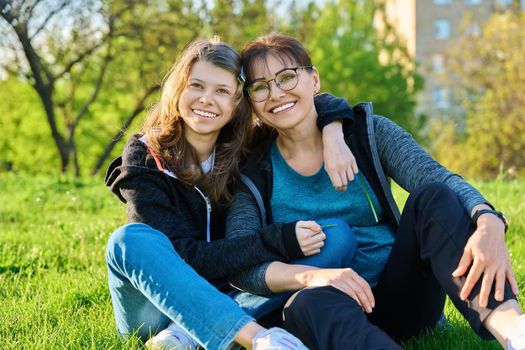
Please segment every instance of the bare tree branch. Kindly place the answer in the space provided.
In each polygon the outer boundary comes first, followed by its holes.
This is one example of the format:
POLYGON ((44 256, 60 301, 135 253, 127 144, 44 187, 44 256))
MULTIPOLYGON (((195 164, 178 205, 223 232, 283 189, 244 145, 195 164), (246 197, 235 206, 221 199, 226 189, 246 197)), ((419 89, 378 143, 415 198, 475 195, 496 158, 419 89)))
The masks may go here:
POLYGON ((31 18, 33 14, 33 12, 35 8, 41 1, 42 0, 35 0, 27 9, 25 12, 27 12, 27 14, 26 18, 31 18))
POLYGON ((12 22, 15 22, 16 16, 14 12, 13 13, 14 9, 11 5, 12 1, 9 2, 5 0, 0 0, 0 16, 5 19, 10 26, 14 27, 15 24, 12 22))
POLYGON ((74 66, 84 60, 105 44, 105 43, 109 38, 109 34, 108 34, 98 43, 80 54, 74 59, 68 63, 62 71, 53 77, 53 80, 56 80, 60 78, 67 73, 69 73, 74 66))
POLYGON ((148 98, 153 94, 160 89, 160 84, 154 84, 146 91, 140 100, 139 100, 134 109, 117 133, 112 139, 110 143, 106 147, 101 155, 98 159, 96 164, 92 170, 92 175, 96 175, 100 170, 102 166, 109 156, 116 145, 123 137, 126 133, 129 127, 135 119, 145 108, 145 104, 148 98))
POLYGON ((73 123, 74 127, 76 127, 89 108, 92 103, 96 100, 97 96, 101 89, 104 77, 112 57, 111 56, 111 47, 109 47, 98 77, 95 87, 91 96, 84 104, 79 111, 74 119, 73 123))
MULTIPOLYGON (((67 6, 68 2, 69 1, 62 1, 64 2, 60 3, 59 7, 49 13, 48 15, 40 25, 30 37, 31 41, 40 31, 44 29, 47 24, 55 15, 61 11, 67 6)), ((38 3, 39 1, 35 2, 38 3)))

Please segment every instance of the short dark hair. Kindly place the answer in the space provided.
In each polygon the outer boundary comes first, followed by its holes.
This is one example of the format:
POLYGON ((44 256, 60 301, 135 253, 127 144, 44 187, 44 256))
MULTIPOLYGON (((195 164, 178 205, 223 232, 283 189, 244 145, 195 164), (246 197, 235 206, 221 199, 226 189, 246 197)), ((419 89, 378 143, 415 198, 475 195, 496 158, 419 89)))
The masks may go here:
POLYGON ((295 38, 278 33, 273 33, 268 35, 260 37, 247 43, 242 50, 242 63, 244 72, 246 76, 246 85, 248 85, 254 80, 254 69, 257 64, 263 64, 266 58, 270 55, 281 61, 285 64, 293 63, 299 66, 312 66, 310 55, 304 46, 295 38))

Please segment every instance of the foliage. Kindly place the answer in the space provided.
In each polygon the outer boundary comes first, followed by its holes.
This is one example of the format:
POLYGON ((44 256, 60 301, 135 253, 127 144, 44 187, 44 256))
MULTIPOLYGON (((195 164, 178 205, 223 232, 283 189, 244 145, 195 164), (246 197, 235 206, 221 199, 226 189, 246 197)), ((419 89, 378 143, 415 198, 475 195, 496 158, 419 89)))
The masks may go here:
MULTIPOLYGON (((525 175, 525 96, 524 92, 525 80, 523 47, 525 47, 525 33, 522 29, 525 25, 525 15, 521 12, 496 13, 484 27, 481 36, 467 37, 461 40, 456 48, 451 52, 448 65, 453 74, 451 83, 458 87, 454 95, 461 100, 466 112, 466 128, 457 130, 448 140, 439 140, 434 145, 436 156, 446 163, 453 163, 455 154, 462 158, 455 162, 463 164, 462 173, 481 178, 493 178, 500 174, 512 177, 525 175)), ((440 133, 442 129, 438 126, 434 133, 440 133)))
MULTIPOLYGON (((144 349, 139 340, 133 337, 127 341, 117 337, 108 287, 105 260, 105 246, 110 233, 125 222, 125 206, 112 195, 99 179, 71 179, 66 177, 19 175, 4 172, 0 177, 0 255, 0 337, 4 349, 32 349, 36 350, 73 349, 144 349)), ((495 206, 509 216, 511 224, 507 237, 521 291, 525 286, 525 268, 524 264, 525 242, 522 236, 525 231, 525 205, 522 199, 525 195, 525 183, 521 181, 504 182, 495 181, 487 183, 479 183, 479 188, 495 206)), ((500 349, 496 343, 480 341, 449 303, 445 312, 451 326, 404 344, 407 349, 500 349)), ((402 203, 407 194, 397 190, 396 197, 402 203)))
POLYGON ((416 72, 408 53, 384 15, 384 2, 376 1, 335 0, 327 3, 319 10, 319 16, 313 25, 310 37, 306 39, 314 62, 320 72, 323 90, 345 97, 354 102, 373 101, 375 113, 387 116, 409 131, 415 133, 422 127, 421 120, 413 114, 416 102, 415 95, 422 85, 422 79, 416 72), (375 28, 374 19, 382 16, 385 27, 379 31, 375 28))
POLYGON ((353 103, 363 100, 373 100, 376 112, 388 115, 412 132, 419 128, 418 119, 413 117, 413 94, 419 89, 420 80, 405 61, 406 54, 390 28, 380 35, 373 26, 373 14, 383 10, 371 1, 341 0, 337 3, 251 0, 168 0, 152 1, 92 0, 88 3, 81 1, 30 0, 23 2, 1 0, 0 41, 4 55, 0 59, 0 70, 8 73, 10 79, 0 82, 0 97, 9 103, 0 104, 1 126, 12 133, 1 141, 5 151, 0 154, 0 171, 35 172, 58 172, 73 174, 99 173, 121 149, 123 138, 136 131, 145 115, 144 111, 154 103, 163 77, 186 44, 197 37, 209 37, 216 34, 240 50, 247 40, 274 31, 282 31, 301 39, 311 51, 315 62, 320 70, 323 89, 348 98, 353 103))

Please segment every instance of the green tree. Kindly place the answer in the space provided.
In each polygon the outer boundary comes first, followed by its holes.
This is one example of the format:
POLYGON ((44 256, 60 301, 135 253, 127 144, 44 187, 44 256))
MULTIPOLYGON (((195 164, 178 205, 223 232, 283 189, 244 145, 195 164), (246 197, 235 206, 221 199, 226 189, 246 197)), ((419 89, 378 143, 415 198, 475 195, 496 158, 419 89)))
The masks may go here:
POLYGON ((1 0, 0 5, 0 15, 3 20, 1 29, 4 43, 9 48, 12 59, 5 62, 3 68, 14 76, 24 77, 38 94, 57 150, 60 157, 61 171, 65 172, 73 160, 76 175, 80 172, 75 136, 78 126, 99 94, 112 54, 111 46, 114 35, 114 23, 119 14, 92 2, 64 1, 9 1, 1 0), (90 76, 90 88, 77 89, 77 82, 84 79, 85 74, 90 76), (91 18, 97 18, 102 22, 92 21, 91 18))
MULTIPOLYGON (((457 131, 455 138, 458 142, 454 146, 463 150, 463 169, 468 175, 483 178, 494 177, 504 172, 516 175, 525 173, 525 95, 523 91, 525 80, 523 47, 525 47, 525 15, 519 11, 494 14, 484 27, 481 35, 463 38, 451 53, 448 65, 453 77, 452 84, 456 88, 454 95, 461 99, 465 110, 466 129, 457 131)), ((438 156, 446 159, 448 152, 442 152, 438 156)), ((435 149, 443 148, 443 145, 437 145, 435 149)))
POLYGON ((0 27, 2 44, 8 54, 1 67, 10 74, 24 80, 33 88, 40 100, 40 107, 49 129, 60 160, 59 169, 63 172, 70 171, 72 163, 74 173, 79 176, 82 166, 91 165, 93 174, 98 172, 116 145, 136 118, 147 106, 158 89, 160 80, 184 45, 199 34, 201 23, 201 10, 193 1, 171 0, 147 3, 128 1, 43 1, 37 0, 21 2, 0 0, 0 27))
POLYGON ((227 42, 239 50, 240 50, 247 41, 276 30, 278 30, 280 19, 273 13, 268 10, 268 2, 264 0, 214 0, 206 17, 207 26, 204 32, 209 35, 219 35, 223 41, 227 42))
MULTIPOLYGON (((374 112, 390 117, 406 129, 415 133, 421 128, 420 120, 413 115, 416 102, 415 95, 421 87, 422 79, 416 73, 411 59, 391 26, 386 25, 380 32, 374 24, 374 19, 384 14, 384 6, 382 2, 367 0, 336 0, 325 4, 319 11, 318 19, 311 30, 312 35, 305 40, 311 52, 313 61, 320 72, 323 90, 345 97, 351 102, 374 101, 374 112)), ((310 17, 314 16, 308 7, 310 17)))

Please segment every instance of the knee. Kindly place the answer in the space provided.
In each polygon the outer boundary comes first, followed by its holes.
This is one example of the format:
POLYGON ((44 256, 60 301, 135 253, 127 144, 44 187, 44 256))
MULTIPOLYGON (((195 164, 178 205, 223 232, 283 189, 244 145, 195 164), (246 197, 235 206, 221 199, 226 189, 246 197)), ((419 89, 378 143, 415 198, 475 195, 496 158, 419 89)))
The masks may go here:
POLYGON ((357 241, 354 232, 344 220, 338 219, 327 219, 318 221, 320 225, 335 225, 323 228, 326 238, 324 242, 324 246, 316 258, 320 260, 318 267, 330 267, 334 268, 341 267, 348 267, 356 252, 357 248, 357 241))
POLYGON ((433 202, 447 198, 448 199, 452 198, 456 199, 457 197, 455 193, 451 190, 449 186, 443 183, 437 182, 432 182, 420 186, 410 195, 421 202, 433 202))
POLYGON ((310 308, 314 305, 319 304, 320 300, 318 299, 316 300, 319 288, 307 288, 300 290, 291 296, 286 303, 284 307, 284 314, 290 317, 301 317, 308 312, 310 308))
POLYGON ((156 230, 145 224, 139 223, 132 223, 120 227, 111 234, 106 249, 106 260, 109 265, 115 264, 118 261, 129 258, 141 253, 144 248, 151 245, 150 241, 156 237, 156 230))
POLYGON ((307 319, 311 317, 317 318, 318 315, 323 314, 329 314, 332 312, 336 313, 344 308, 347 310, 362 312, 362 309, 356 301, 343 292, 331 286, 323 286, 325 287, 306 288, 301 290, 296 293, 289 299, 284 308, 284 315, 296 319, 307 319))

